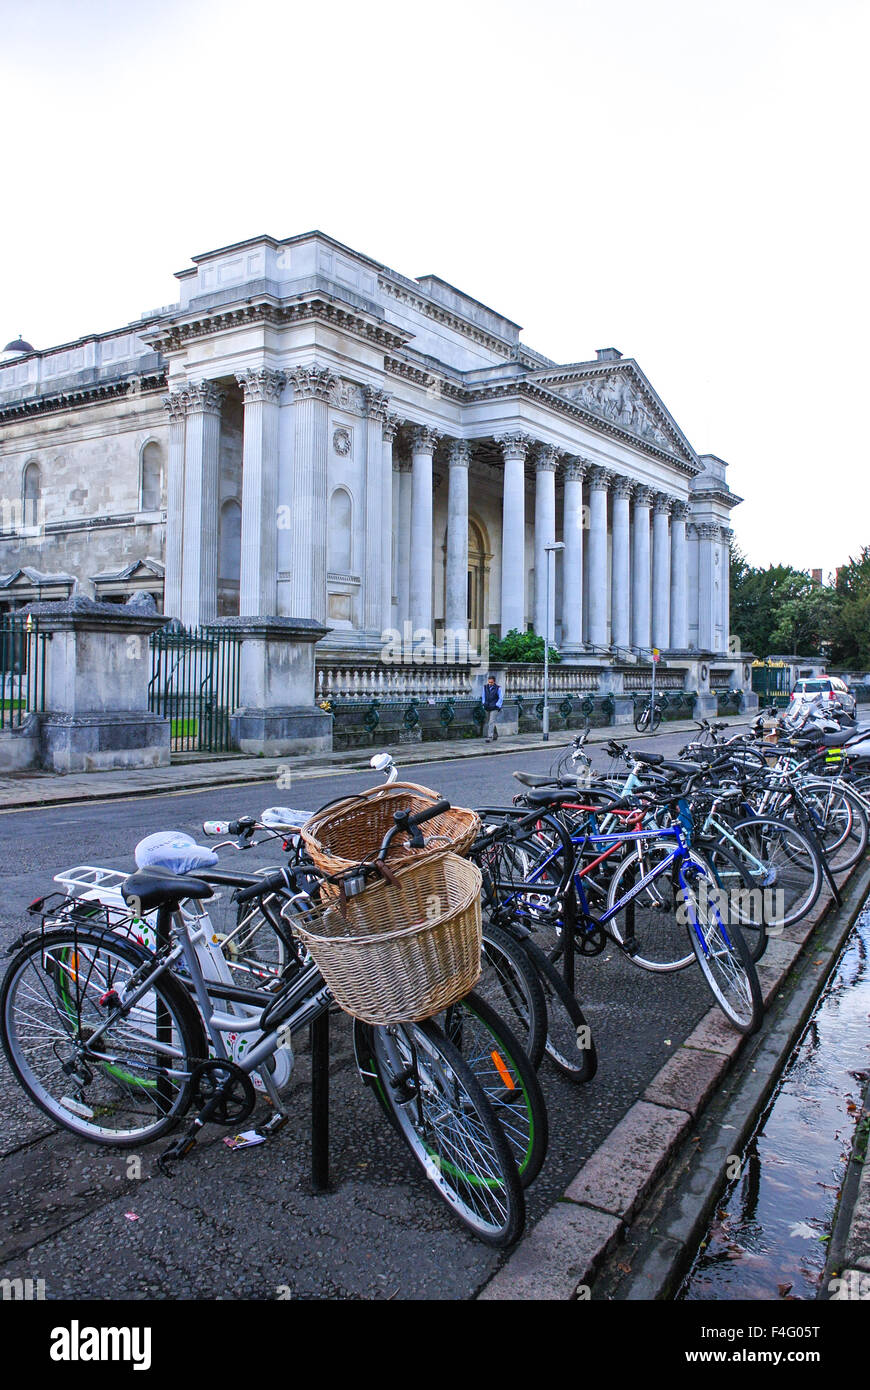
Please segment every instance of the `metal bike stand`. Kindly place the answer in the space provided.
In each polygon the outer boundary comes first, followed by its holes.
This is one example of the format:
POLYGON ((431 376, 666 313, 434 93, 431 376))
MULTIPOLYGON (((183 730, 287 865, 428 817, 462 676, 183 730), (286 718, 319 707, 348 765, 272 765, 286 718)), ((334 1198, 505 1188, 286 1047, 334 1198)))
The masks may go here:
POLYGON ((329 1012, 325 1011, 310 1024, 311 1066, 311 1176, 312 1188, 315 1193, 325 1193, 329 1186, 329 1012))

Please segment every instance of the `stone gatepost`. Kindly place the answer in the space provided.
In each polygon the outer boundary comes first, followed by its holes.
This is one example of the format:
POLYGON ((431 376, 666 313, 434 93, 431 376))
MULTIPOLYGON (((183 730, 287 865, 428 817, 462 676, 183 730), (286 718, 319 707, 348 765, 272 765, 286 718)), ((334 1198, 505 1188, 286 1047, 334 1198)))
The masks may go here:
POLYGON ((685 677, 684 690, 697 692, 693 710, 693 718, 698 719, 716 717, 718 710, 718 701, 716 696, 711 693, 709 675, 711 657, 703 654, 699 659, 688 663, 685 677))
POLYGON ((295 619, 275 616, 221 618, 209 626, 238 633, 241 639, 239 707, 230 717, 232 739, 243 753, 271 756, 329 751, 332 747, 332 716, 315 705, 315 644, 331 630, 312 619, 295 619))
POLYGON ((149 635, 166 624, 166 618, 141 603, 121 606, 97 602, 82 596, 59 602, 37 603, 30 610, 49 639, 45 645, 46 676, 44 713, 40 714, 40 763, 51 772, 66 773, 134 767, 168 766, 170 759, 170 721, 148 711, 148 689, 151 672, 149 635))
POLYGON ((614 711, 611 722, 613 726, 630 725, 633 721, 634 702, 632 697, 625 693, 624 680, 624 673, 611 667, 606 667, 600 671, 598 681, 598 695, 602 697, 610 696, 614 703, 614 711))

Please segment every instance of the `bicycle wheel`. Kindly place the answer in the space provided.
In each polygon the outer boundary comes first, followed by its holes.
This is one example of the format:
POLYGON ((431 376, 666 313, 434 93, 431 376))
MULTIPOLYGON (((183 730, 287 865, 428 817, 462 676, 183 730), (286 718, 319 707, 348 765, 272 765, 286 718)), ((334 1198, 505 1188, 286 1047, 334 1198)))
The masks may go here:
POLYGON ((813 821, 813 828, 820 841, 833 873, 840 873, 854 866, 865 853, 868 840, 868 818, 861 803, 846 787, 825 778, 806 780, 800 784, 800 795, 813 821))
POLYGON ((673 850, 673 841, 653 841, 648 843, 640 842, 637 850, 621 861, 610 880, 607 897, 608 911, 629 894, 629 901, 609 920, 608 929, 620 945, 625 946, 629 959, 636 965, 652 972, 665 973, 686 968, 693 962, 693 953, 686 950, 685 923, 678 918, 680 886, 676 863, 638 891, 638 886, 643 878, 666 860, 673 850))
POLYGON ((816 848, 803 833, 787 823, 770 817, 760 816, 738 822, 728 827, 738 844, 729 846, 745 864, 755 885, 767 894, 766 927, 768 935, 779 935, 784 928, 797 922, 809 913, 819 897, 822 885, 822 868, 816 848))
POLYGON ((490 920, 483 921, 482 974, 475 987, 475 993, 489 1004, 515 1034, 535 1069, 539 1066, 543 1057, 547 1026, 547 1010, 541 983, 521 944, 490 920))
POLYGON ((597 1070, 597 1052, 591 1030, 578 1001, 565 982, 564 978, 536 943, 530 940, 524 943, 524 948, 539 976, 546 1004, 547 1016, 546 1054, 557 1069, 570 1080, 580 1084, 591 1081, 597 1070))
POLYGON ((511 1149, 523 1187, 528 1186, 539 1173, 547 1151, 548 1137, 547 1109, 535 1069, 518 1039, 498 1014, 475 990, 435 1020, 469 1065, 484 1091, 511 1149))
POLYGON ((634 719, 634 726, 637 732, 645 732, 649 723, 650 717, 649 705, 647 704, 640 708, 640 710, 635 712, 634 719))
POLYGON ((651 728, 652 732, 656 731, 661 723, 662 719, 662 712, 660 706, 656 705, 653 710, 651 718, 651 728))
POLYGON ((4 1049, 14 1074, 36 1104, 59 1125, 91 1141, 127 1147, 149 1142, 171 1131, 188 1108, 193 1060, 206 1054, 199 1020, 182 986, 168 974, 163 975, 135 1005, 120 1004, 137 970, 154 962, 149 953, 110 932, 72 927, 43 934, 23 947, 13 959, 0 992, 0 1028, 4 1049), (93 1043, 92 1035, 109 1020, 108 1029, 93 1043))
POLYGON ((718 904, 720 915, 726 924, 736 921, 748 946, 753 961, 757 962, 763 955, 768 943, 766 916, 768 910, 763 893, 756 885, 747 868, 730 849, 722 845, 699 844, 695 852, 706 864, 720 896, 718 904))
POLYGON ((392 1111, 395 1125, 438 1194, 471 1232, 488 1244, 503 1247, 513 1244, 522 1232, 525 1219, 523 1191, 510 1148, 482 1088, 460 1053, 431 1020, 370 1029, 371 1060, 384 1104, 392 1111))
POLYGON ((736 922, 730 922, 726 927, 719 914, 711 888, 713 883, 697 863, 684 866, 685 885, 681 890, 681 902, 685 910, 692 948, 706 982, 718 1005, 735 1028, 747 1035, 755 1032, 760 1025, 763 1014, 763 1002, 757 974, 746 943, 736 922))

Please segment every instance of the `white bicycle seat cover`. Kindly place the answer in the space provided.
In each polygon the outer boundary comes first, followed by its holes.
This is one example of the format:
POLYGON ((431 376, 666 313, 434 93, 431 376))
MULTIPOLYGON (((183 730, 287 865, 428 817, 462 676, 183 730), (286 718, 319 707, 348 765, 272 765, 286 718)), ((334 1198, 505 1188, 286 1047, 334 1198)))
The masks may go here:
POLYGON ((147 836, 136 845, 134 856, 138 868, 152 867, 164 869, 181 875, 194 873, 198 870, 213 867, 218 863, 218 855, 211 848, 198 845, 194 839, 185 832, 173 831, 163 831, 147 836))

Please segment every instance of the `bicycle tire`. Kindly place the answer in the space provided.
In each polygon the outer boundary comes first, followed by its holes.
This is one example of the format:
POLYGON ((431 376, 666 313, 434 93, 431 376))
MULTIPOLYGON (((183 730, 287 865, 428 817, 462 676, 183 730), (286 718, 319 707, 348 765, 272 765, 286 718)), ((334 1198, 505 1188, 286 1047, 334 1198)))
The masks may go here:
POLYGON ((575 1083, 584 1084, 592 1080, 597 1071, 598 1059, 593 1035, 579 1002, 569 988, 560 972, 536 943, 530 939, 523 946, 540 978, 547 1009, 547 1034, 545 1044, 546 1056, 563 1076, 575 1083))
POLYGON ((656 705, 653 710, 651 718, 651 731, 656 732, 662 721, 662 712, 660 707, 656 705))
POLYGON ((431 1020, 369 1029, 370 1053, 383 1103, 391 1112, 396 1128, 434 1189, 467 1229, 486 1243, 503 1249, 521 1236, 525 1221, 524 1193, 510 1148, 482 1087, 457 1049, 431 1020))
POLYGON ((650 716, 648 703, 642 707, 640 711, 635 713, 634 718, 634 725, 636 732, 644 733, 648 725, 650 716))
POLYGON ((522 946, 517 940, 486 917, 482 931, 482 974, 475 986, 475 993, 489 1004, 515 1034, 534 1068, 538 1068, 543 1058, 547 1031, 547 1008, 541 983, 522 946))
POLYGON ((540 1172, 548 1147, 548 1123, 547 1108, 535 1068, 518 1039, 498 1013, 475 990, 434 1020, 460 1052, 481 1085, 510 1146, 522 1186, 527 1187, 540 1172))
POLYGON ((150 953, 110 931, 73 927, 44 933, 22 947, 12 961, 0 991, 0 1034, 10 1067, 29 1097, 58 1125, 92 1142, 127 1147, 151 1142, 173 1130, 191 1103, 190 1076, 196 1061, 207 1053, 201 1024, 183 986, 167 972, 132 1009, 118 1009, 108 1033, 106 1054, 88 1048, 88 1038, 115 1005, 99 1003, 112 990, 119 991, 138 967, 154 963, 150 953), (177 1057, 171 1067, 165 1064, 166 1055, 177 1057), (63 1067, 76 1062, 67 1073, 63 1067))
POLYGON ((748 871, 728 846, 702 843, 695 845, 696 853, 709 866, 711 874, 727 905, 726 924, 736 919, 754 963, 761 959, 768 945, 765 899, 748 871))
POLYGON ((743 848, 765 865, 767 882, 760 882, 759 874, 749 861, 746 866, 756 885, 782 894, 782 898, 774 898, 774 909, 766 918, 767 935, 780 935, 785 928, 798 922, 812 910, 822 890, 823 872, 818 853, 811 841, 792 825, 772 817, 760 816, 729 824, 729 829, 743 848))
MULTIPOLYGON (((745 1035, 753 1034, 761 1024, 764 1008, 760 986, 754 964, 739 926, 734 922, 724 926, 712 896, 695 892, 690 875, 684 872, 685 886, 680 890, 686 910, 690 942, 704 978, 718 1006, 736 1029, 745 1035)), ((702 866, 697 878, 705 873, 702 866)))
POLYGON ((834 873, 841 873, 853 867, 866 853, 868 838, 868 818, 864 808, 848 787, 834 784, 829 778, 807 779, 800 784, 800 795, 806 802, 815 822, 814 828, 834 873))
MULTIPOLYGON (((628 959, 641 968, 654 973, 668 973, 685 969, 693 963, 694 953, 686 950, 685 926, 678 921, 679 891, 679 876, 675 861, 669 873, 661 875, 635 895, 608 923, 608 930, 623 948, 632 933, 637 944, 635 949, 627 951, 628 959), (635 916, 632 925, 629 915, 632 911, 635 916)), ((673 841, 652 841, 625 857, 617 866, 610 880, 607 895, 607 909, 613 908, 620 897, 631 890, 654 866, 655 856, 661 861, 673 851, 673 841)))

